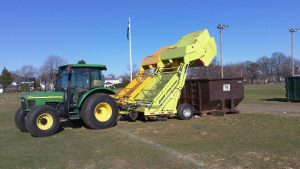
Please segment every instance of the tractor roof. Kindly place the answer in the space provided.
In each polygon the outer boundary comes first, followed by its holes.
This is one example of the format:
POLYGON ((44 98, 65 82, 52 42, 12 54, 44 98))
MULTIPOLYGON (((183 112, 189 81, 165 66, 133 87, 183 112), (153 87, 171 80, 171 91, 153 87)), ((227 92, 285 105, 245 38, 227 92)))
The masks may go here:
POLYGON ((58 68, 62 69, 69 66, 69 67, 82 68, 98 68, 100 69, 107 70, 107 69, 105 65, 95 64, 68 64, 66 65, 61 66, 58 68))

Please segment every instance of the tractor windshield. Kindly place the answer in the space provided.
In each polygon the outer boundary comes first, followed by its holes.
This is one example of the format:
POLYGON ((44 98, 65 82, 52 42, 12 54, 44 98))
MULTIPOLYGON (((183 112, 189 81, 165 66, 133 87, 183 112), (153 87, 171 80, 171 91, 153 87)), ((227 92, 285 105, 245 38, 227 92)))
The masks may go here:
POLYGON ((55 89, 58 91, 66 91, 68 86, 68 71, 67 69, 63 69, 61 70, 60 70, 58 75, 57 76, 56 85, 55 89))

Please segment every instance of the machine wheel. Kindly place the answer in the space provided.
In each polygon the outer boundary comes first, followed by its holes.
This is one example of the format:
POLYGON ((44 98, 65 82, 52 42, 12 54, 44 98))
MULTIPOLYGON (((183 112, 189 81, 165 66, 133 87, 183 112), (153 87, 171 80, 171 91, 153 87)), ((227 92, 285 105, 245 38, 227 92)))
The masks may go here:
POLYGON ((191 105, 184 103, 182 104, 180 104, 177 109, 177 114, 179 118, 179 119, 184 120, 188 120, 192 118, 193 116, 193 109, 191 105))
POLYGON ((36 107, 29 112, 28 112, 26 117, 25 122, 26 129, 30 132, 32 136, 40 137, 49 136, 55 134, 58 130, 60 125, 59 116, 57 112, 53 107, 46 105, 42 106, 40 106, 36 107))
POLYGON ((86 126, 92 129, 102 129, 106 128, 111 127, 116 124, 118 115, 118 109, 117 104, 113 98, 106 94, 102 93, 98 93, 91 96, 85 101, 81 111, 81 116, 86 126))
POLYGON ((26 112, 23 112, 21 108, 20 108, 16 111, 15 116, 15 124, 20 131, 23 132, 28 132, 25 126, 25 122, 26 112))
POLYGON ((132 111, 129 111, 128 116, 128 121, 133 122, 137 120, 138 116, 138 111, 134 110, 130 110, 132 111))

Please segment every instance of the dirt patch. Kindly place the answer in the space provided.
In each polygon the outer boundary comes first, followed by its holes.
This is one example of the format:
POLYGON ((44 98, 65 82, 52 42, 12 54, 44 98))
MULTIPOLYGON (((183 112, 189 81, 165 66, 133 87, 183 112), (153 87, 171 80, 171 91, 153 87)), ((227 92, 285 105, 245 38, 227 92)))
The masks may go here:
POLYGON ((251 103, 242 103, 238 106, 238 110, 243 113, 257 113, 274 114, 284 116, 289 116, 300 117, 300 103, 288 104, 269 104, 251 103))

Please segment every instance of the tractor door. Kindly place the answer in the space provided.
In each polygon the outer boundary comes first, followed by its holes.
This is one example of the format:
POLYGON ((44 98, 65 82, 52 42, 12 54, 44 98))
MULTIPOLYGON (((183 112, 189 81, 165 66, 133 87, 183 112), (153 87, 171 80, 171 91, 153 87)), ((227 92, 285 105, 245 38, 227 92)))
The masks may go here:
POLYGON ((71 105, 71 107, 74 107, 77 103, 78 100, 82 94, 83 94, 89 89, 90 85, 89 69, 87 68, 74 68, 71 70, 70 89, 68 95, 70 99, 69 102, 71 105))
POLYGON ((93 68, 73 68, 71 72, 70 91, 70 99, 71 97, 70 103, 74 105, 76 105, 81 96, 92 88, 102 86, 104 85, 102 76, 101 71, 101 69, 93 68))

